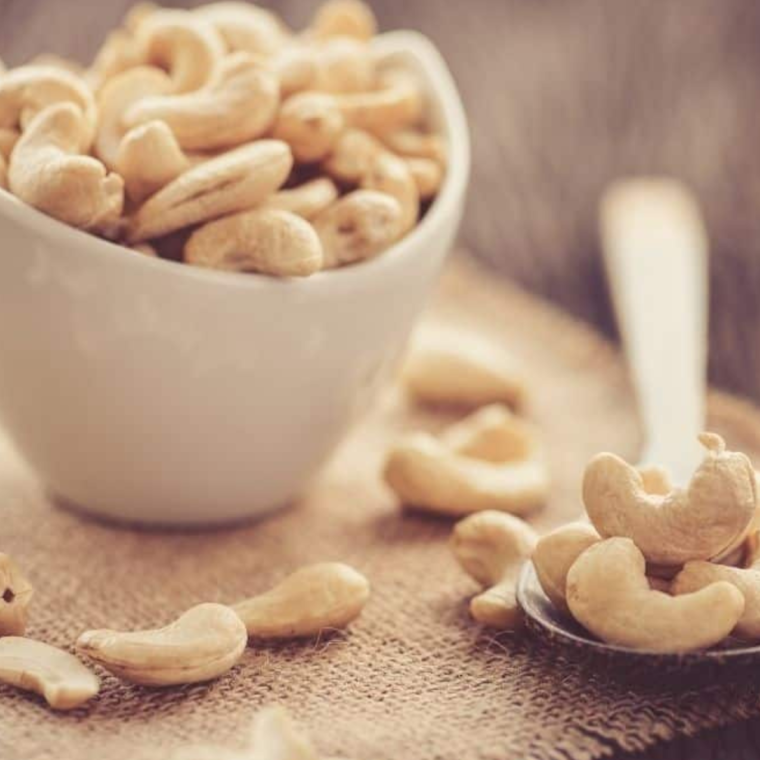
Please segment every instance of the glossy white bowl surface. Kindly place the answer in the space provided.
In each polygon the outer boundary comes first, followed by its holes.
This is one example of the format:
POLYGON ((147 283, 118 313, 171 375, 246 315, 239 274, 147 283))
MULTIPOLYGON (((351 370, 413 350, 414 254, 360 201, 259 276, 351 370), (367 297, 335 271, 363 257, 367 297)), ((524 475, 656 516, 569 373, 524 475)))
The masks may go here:
POLYGON ((376 260, 296 281, 205 270, 139 255, 56 222, 0 190, 0 422, 54 495, 91 513, 118 520, 160 524, 204 524, 240 520, 288 503, 301 492, 348 428, 390 376, 451 244, 460 220, 469 167, 468 133, 461 103, 444 61, 428 39, 410 31, 384 34, 376 42, 382 54, 416 68, 429 91, 433 123, 449 137, 450 159, 444 187, 422 222, 406 237, 376 260))

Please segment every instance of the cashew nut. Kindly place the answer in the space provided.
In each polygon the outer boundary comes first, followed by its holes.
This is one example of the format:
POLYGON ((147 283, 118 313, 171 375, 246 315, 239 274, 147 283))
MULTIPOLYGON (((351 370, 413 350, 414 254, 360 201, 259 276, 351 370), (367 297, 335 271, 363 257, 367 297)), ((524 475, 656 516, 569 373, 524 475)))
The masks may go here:
POLYGON ((85 117, 73 103, 64 102, 49 107, 38 114, 28 126, 13 150, 8 172, 9 185, 12 192, 22 200, 47 214, 76 227, 91 230, 104 230, 117 222, 123 208, 123 181, 118 175, 108 174, 103 164, 92 157, 81 155, 88 141, 88 128, 85 117))
POLYGON ((175 93, 191 92, 201 87, 207 82, 225 53, 224 41, 213 26, 187 11, 160 9, 148 15, 138 27, 136 32, 138 41, 143 48, 146 62, 165 69, 169 72, 175 93))
POLYGON ((336 93, 354 93, 372 90, 375 84, 375 60, 367 44, 354 38, 342 36, 329 38, 319 45, 316 55, 317 59, 317 69, 315 89, 325 92, 336 93))
POLYGON ((130 69, 148 63, 146 53, 142 43, 131 33, 122 29, 118 29, 109 33, 101 46, 87 72, 86 78, 94 90, 98 90, 113 77, 130 69))
POLYGON ((279 90, 276 76, 247 53, 235 53, 225 58, 216 69, 206 85, 194 91, 178 95, 159 95, 142 99, 126 111, 123 121, 128 128, 152 120, 163 120, 171 129, 181 147, 188 150, 212 150, 234 146, 253 140, 269 129, 275 119, 279 102, 279 90))
POLYGON ((360 0, 328 0, 317 11, 312 21, 309 32, 315 37, 320 38, 338 37, 345 36, 367 41, 372 38, 377 30, 377 23, 370 6, 360 0))
POLYGON ((245 624, 249 636, 263 639, 305 637, 316 635, 328 629, 343 629, 360 614, 369 597, 370 587, 366 578, 348 565, 335 562, 326 562, 303 567, 292 574, 268 592, 233 605, 233 609, 245 624))
POLYGON ((190 162, 177 143, 173 133, 165 123, 160 121, 151 121, 130 130, 123 138, 118 147, 115 163, 115 167, 124 180, 127 194, 133 202, 140 203, 175 179, 190 167, 190 162))
POLYGON ((329 94, 308 91, 298 93, 287 99, 283 104, 273 130, 273 136, 288 143, 296 161, 306 163, 319 161, 329 154, 344 126, 343 117, 334 97, 329 94))
POLYGON ((513 416, 506 407, 494 405, 480 410, 456 425, 439 439, 427 433, 412 433, 401 439, 388 453, 384 470, 385 480, 403 503, 423 510, 454 516, 459 516, 490 509, 521 515, 534 510, 545 502, 548 489, 548 477, 545 464, 535 440, 535 431, 529 424, 513 416))
POLYGON ((380 89, 358 93, 343 93, 334 95, 348 126, 380 134, 408 127, 418 122, 422 116, 423 104, 419 88, 415 81, 407 77, 398 77, 380 89))
POLYGON ((169 92, 172 86, 171 81, 162 70, 149 66, 140 66, 117 74, 107 81, 98 94, 99 123, 94 146, 95 154, 110 169, 116 169, 119 146, 127 130, 123 122, 123 116, 132 105, 145 97, 169 92))
POLYGON ((230 51, 241 51, 269 56, 275 54, 285 43, 287 39, 282 22, 270 11, 247 2, 225 1, 227 2, 216 2, 202 6, 193 12, 217 29, 230 51))
POLYGON ((704 433, 698 437, 707 450, 705 459, 696 471, 687 489, 674 489, 664 496, 649 494, 645 491, 640 473, 617 456, 607 453, 597 455, 586 468, 583 484, 583 498, 589 518, 602 537, 621 536, 632 538, 649 562, 659 565, 679 565, 689 560, 710 559, 720 554, 744 533, 754 516, 757 503, 755 473, 745 454, 726 451, 724 441, 716 434, 704 433))
POLYGON ((443 167, 447 162, 447 149, 445 139, 439 135, 411 129, 403 129, 385 133, 380 133, 379 137, 386 146, 395 153, 412 158, 423 158, 431 160, 443 167))
POLYGON ((601 540, 595 529, 587 522, 577 522, 564 525, 539 538, 532 556, 533 565, 542 588, 551 602, 557 609, 568 612, 566 600, 566 589, 567 575, 571 566, 584 551, 601 540))
POLYGON ((93 96, 86 84, 77 76, 61 68, 29 65, 20 67, 7 72, 0 80, 0 128, 26 129, 35 116, 48 106, 64 102, 73 103, 83 112, 86 127, 82 129, 82 151, 89 150, 97 121, 97 110, 93 96))
POLYGON ((161 9, 159 5, 148 0, 141 0, 130 7, 124 17, 122 24, 127 31, 133 34, 137 33, 140 27, 154 14, 161 9))
POLYGON ((133 632, 121 632, 108 629, 85 631, 77 640, 77 648, 115 675, 129 682, 151 686, 182 684, 211 680, 225 673, 238 662, 247 644, 246 630, 239 617, 228 607, 219 604, 205 603, 192 608, 164 628, 133 632))
POLYGON ((73 655, 65 651, 42 642, 17 636, 2 636, 0 640, 0 682, 42 695, 52 709, 65 710, 77 708, 99 692, 99 680, 73 655))
POLYGON ((192 233, 185 246, 184 253, 185 262, 196 266, 242 272, 256 272, 280 277, 307 276, 319 270, 322 264, 322 250, 320 241, 312 226, 302 218, 290 212, 277 209, 254 209, 209 222, 192 233))
POLYGON ((292 156, 287 144, 274 140, 260 140, 233 150, 192 167, 153 195, 139 208, 131 220, 127 233, 128 242, 134 243, 166 234, 185 227, 256 206, 280 187, 289 174, 292 164, 292 156))
POLYGON ((582 553, 569 570, 567 578, 567 603, 574 618, 592 633, 608 643, 640 649, 664 652, 686 652, 714 646, 728 635, 740 619, 744 608, 744 596, 730 583, 720 581, 695 592, 675 597, 650 588, 645 572, 646 566, 645 557, 630 538, 609 538, 592 546, 582 553))
POLYGON ((470 609, 473 618, 481 623, 501 629, 515 629, 521 625, 523 617, 516 598, 516 583, 520 570, 533 551, 538 537, 534 530, 521 519, 499 511, 483 511, 472 515, 457 523, 451 537, 450 545, 461 566, 474 580, 489 588, 471 600, 470 609))
POLYGON ((263 708, 256 714, 253 724, 250 743, 241 750, 233 750, 217 746, 194 745, 183 749, 171 756, 171 760, 319 760, 319 756, 310 739, 294 722, 285 708, 278 705, 271 705, 263 708))
POLYGON ((26 628, 29 604, 33 595, 33 588, 12 558, 6 554, 0 552, 0 636, 15 635, 23 635, 26 628))
POLYGON ((386 249, 399 237, 402 218, 402 210, 397 200, 383 193, 366 190, 357 190, 347 194, 313 218, 313 223, 322 243, 324 259, 323 268, 330 268, 341 266, 372 258, 386 249))
POLYGON ((676 595, 693 592, 719 581, 725 581, 734 585, 743 595, 745 602, 744 611, 733 632, 735 636, 743 639, 754 640, 760 639, 760 558, 751 554, 749 563, 745 568, 733 567, 702 561, 691 561, 686 563, 671 584, 671 592, 676 595))
POLYGON ((347 129, 338 138, 333 147, 331 155, 325 160, 323 167, 337 181, 350 184, 357 184, 367 175, 375 158, 385 150, 377 138, 365 131, 357 129, 347 129))
POLYGON ((315 53, 312 49, 303 45, 291 44, 285 47, 273 57, 268 59, 267 63, 277 76, 279 80, 281 96, 285 98, 295 93, 313 88, 318 74, 318 65, 315 53))
POLYGON ((420 200, 428 200, 434 197, 438 193, 443 182, 444 173, 440 164, 430 159, 410 157, 406 159, 406 164, 415 182, 420 200))
POLYGON ((415 337, 407 359, 402 371, 402 381, 408 393, 417 403, 433 405, 447 405, 473 407, 491 403, 505 403, 512 407, 522 406, 525 391, 525 387, 514 359, 499 346, 466 331, 439 328, 420 331, 415 337))
POLYGON ((366 175, 362 178, 361 187, 367 190, 373 190, 384 193, 396 199, 402 209, 401 225, 399 236, 404 234, 414 227, 417 222, 419 214, 419 194, 416 182, 406 162, 402 159, 384 150, 373 159, 366 175))
POLYGON ((338 197, 338 189, 330 179, 322 177, 302 184, 293 188, 276 192, 272 195, 262 204, 261 208, 279 209, 297 214, 307 219, 311 219, 335 202, 338 197))

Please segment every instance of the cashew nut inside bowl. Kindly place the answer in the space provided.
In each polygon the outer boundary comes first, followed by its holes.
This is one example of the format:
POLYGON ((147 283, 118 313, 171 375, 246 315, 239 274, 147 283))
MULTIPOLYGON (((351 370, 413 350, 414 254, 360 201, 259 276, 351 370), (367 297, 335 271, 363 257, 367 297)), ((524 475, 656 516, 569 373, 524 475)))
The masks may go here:
POLYGON ((492 405, 482 409, 448 429, 440 438, 424 433, 412 433, 401 439, 387 454, 384 471, 385 481, 403 503, 422 510, 453 516, 461 516, 483 510, 495 510, 520 515, 533 511, 546 501, 549 481, 547 471, 533 426, 513 416, 507 407, 492 405))

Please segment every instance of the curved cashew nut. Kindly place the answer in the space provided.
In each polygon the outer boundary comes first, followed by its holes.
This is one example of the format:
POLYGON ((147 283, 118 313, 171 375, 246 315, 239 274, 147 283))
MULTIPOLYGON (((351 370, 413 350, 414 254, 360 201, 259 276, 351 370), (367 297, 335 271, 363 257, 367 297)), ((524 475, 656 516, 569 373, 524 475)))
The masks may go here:
POLYGON ((557 609, 568 612, 566 600, 566 584, 568 571, 579 556, 587 549, 601 540, 597 532, 590 524, 583 522, 575 522, 560 527, 541 537, 538 541, 532 556, 533 565, 542 588, 549 599, 557 609))
POLYGON ((123 122, 123 116, 131 105, 146 97, 169 92, 172 86, 171 81, 162 70, 149 66, 139 66, 116 75, 107 81, 98 94, 99 123, 94 145, 95 154, 108 168, 116 169, 119 146, 127 130, 123 122))
POLYGON ((418 84, 409 77, 400 77, 394 79, 380 89, 358 93, 342 93, 334 95, 348 126, 379 134, 385 133, 408 127, 418 122, 423 115, 423 103, 418 84))
POLYGON ((324 162, 323 167, 333 178, 342 183, 357 184, 367 175, 375 159, 385 151, 383 144, 374 136, 363 130, 355 129, 347 129, 339 137, 335 143, 331 153, 324 162))
POLYGON ((402 210, 397 200, 383 193, 366 190, 356 190, 345 195, 313 218, 312 222, 321 240, 324 258, 323 268, 331 268, 349 264, 375 257, 391 245, 399 237, 402 219, 402 210))
POLYGON ((25 129, 36 115, 48 106, 64 102, 72 103, 80 109, 84 116, 87 129, 82 134, 82 151, 89 150, 98 118, 96 105, 92 94, 84 81, 72 73, 57 67, 28 65, 8 71, 0 80, 0 128, 25 129))
POLYGON ((447 148, 445 139, 441 135, 410 129, 403 129, 380 134, 379 138, 390 150, 399 155, 411 158, 422 158, 434 161, 441 167, 445 167, 447 163, 447 148))
POLYGON ((538 536, 530 526, 519 518, 498 511, 483 511, 472 515, 457 523, 452 534, 450 542, 452 550, 463 569, 475 580, 488 588, 471 600, 470 609, 473 618, 484 624, 501 629, 515 629, 521 625, 523 617, 516 598, 516 583, 521 568, 534 550, 538 536))
POLYGON ((343 117, 334 97, 325 93, 304 91, 293 95, 283 103, 273 129, 273 136, 288 143, 297 162, 309 163, 318 161, 328 156, 344 127, 343 117))
POLYGON ((439 191, 443 182, 444 172, 440 164, 430 159, 410 157, 406 159, 406 164, 416 185, 418 195, 420 200, 425 201, 429 200, 435 196, 439 191))
POLYGON ((233 609, 245 624, 249 636, 264 639, 305 637, 317 635, 326 630, 344 628, 360 614, 369 597, 370 587, 366 578, 348 565, 336 562, 326 562, 303 567, 289 576, 268 592, 233 605, 233 609))
POLYGON ((129 127, 153 120, 163 120, 171 129, 181 147, 187 150, 211 150, 226 148, 253 140, 263 134, 273 124, 279 103, 279 91, 276 76, 248 54, 236 52, 223 60, 205 86, 195 91, 183 94, 147 97, 131 106, 124 115, 123 123, 129 127))
POLYGON ((569 570, 567 580, 567 603, 575 619, 603 641, 631 648, 664 652, 686 652, 714 646, 729 634, 741 617, 744 607, 744 597, 734 586, 726 582, 714 583, 696 592, 675 597, 650 588, 645 572, 645 557, 629 538, 610 538, 592 546, 582 553, 569 570))
POLYGON ((602 537, 621 536, 632 538, 649 562, 660 565, 679 565, 689 560, 713 558, 721 553, 743 534, 753 518, 757 503, 755 473, 745 454, 726 451, 724 441, 718 435, 703 433, 699 438, 707 450, 705 459, 695 473, 687 490, 675 489, 665 496, 646 494, 641 476, 637 470, 615 455, 606 453, 597 455, 586 468, 583 484, 583 499, 590 519, 602 537))
POLYGON ((149 14, 137 28, 137 39, 143 49, 146 62, 168 70, 176 93, 190 92, 201 87, 208 81, 225 52, 225 45, 220 35, 213 26, 187 11, 161 9, 149 14))
POLYGON ((295 93, 313 88, 318 74, 318 65, 316 57, 312 49, 302 45, 290 44, 285 47, 278 53, 266 62, 278 77, 280 86, 281 97, 285 98, 295 93))
POLYGON ((319 270, 322 264, 322 251, 319 239, 312 226, 304 219, 290 212, 277 209, 254 209, 209 222, 192 233, 184 248, 184 259, 186 263, 203 267, 242 272, 256 272, 280 277, 307 276, 319 270))
POLYGON ((343 36, 330 38, 318 45, 316 51, 317 70, 314 88, 320 91, 332 93, 355 93, 368 91, 374 89, 376 76, 375 59, 369 47, 366 43, 354 38, 343 36))
POLYGON ((106 230, 117 222, 123 208, 123 181, 118 175, 108 174, 103 164, 91 157, 82 155, 88 140, 88 126, 80 110, 71 103, 59 103, 44 110, 31 122, 13 150, 8 173, 10 190, 19 198, 39 210, 73 226, 90 230, 106 230))
POLYGON ((242 655, 247 643, 247 633, 240 619, 228 606, 206 603, 191 608, 170 624, 162 628, 135 632, 123 632, 107 629, 86 631, 77 639, 77 648, 115 675, 129 682, 150 686, 159 686, 200 682, 217 678, 235 665, 242 655))
POLYGON ((739 638, 750 640, 760 640, 760 558, 752 550, 750 545, 747 567, 733 567, 702 561, 688 561, 671 583, 671 592, 676 595, 693 592, 719 581, 725 581, 734 585, 743 595, 745 602, 744 611, 733 632, 739 638))
POLYGON ((400 237, 414 227, 417 222, 419 215, 420 200, 416 182, 405 160, 396 156, 389 152, 382 151, 371 163, 367 174, 362 178, 361 185, 362 189, 373 190, 385 193, 398 201, 402 211, 400 237))
POLYGON ((541 453, 535 442, 535 431, 531 425, 515 417, 504 407, 493 405, 480 410, 454 426, 440 439, 426 433, 414 433, 407 436, 391 449, 385 462, 384 479, 403 503, 423 510, 454 516, 460 516, 483 510, 496 510, 521 515, 534 510, 545 502, 548 489, 548 477, 541 453))
POLYGON ((17 636, 2 636, 0 640, 0 682, 42 695, 52 709, 65 710, 77 708, 98 693, 100 684, 98 678, 92 673, 73 655, 65 651, 41 642, 17 636))
POLYGON ((208 160, 188 170, 150 197, 137 211, 131 220, 127 232, 128 242, 133 243, 164 235, 179 229, 256 206, 280 187, 287 177, 292 166, 292 156, 287 144, 274 140, 260 140, 208 160))
POLYGON ((278 209, 290 212, 310 220, 334 203, 338 197, 338 190, 334 183, 328 178, 320 177, 290 189, 278 191, 272 195, 262 204, 261 208, 278 209))
POLYGON ((491 403, 504 403, 514 408, 523 405, 525 386, 514 359, 499 346, 474 334, 459 330, 438 328, 422 330, 414 337, 408 357, 402 371, 402 380, 407 391, 415 401, 422 404, 473 407, 491 403))
POLYGON ((18 566, 11 557, 4 553, 0 553, 0 637, 10 635, 23 635, 26 628, 28 613, 28 608, 33 595, 33 588, 31 584, 25 577, 18 566))
POLYGON ((115 167, 124 180, 127 194, 133 202, 139 203, 171 182, 190 167, 190 162, 177 143, 175 136, 166 124, 160 121, 152 121, 131 129, 121 140, 116 154, 115 167))
POLYGON ((85 75, 87 80, 93 89, 97 91, 113 77, 130 69, 146 64, 147 60, 146 52, 141 41, 128 31, 121 29, 116 29, 107 35, 85 75))
POLYGON ((310 36, 320 39, 335 37, 351 37, 366 41, 372 38, 377 32, 377 22, 370 6, 360 0, 328 0, 316 12, 309 29, 310 36))
POLYGON ((214 26, 224 40, 228 50, 234 52, 239 51, 270 56, 278 52, 288 39, 281 20, 273 12, 246 2, 226 1, 207 4, 193 11, 195 15, 214 26))

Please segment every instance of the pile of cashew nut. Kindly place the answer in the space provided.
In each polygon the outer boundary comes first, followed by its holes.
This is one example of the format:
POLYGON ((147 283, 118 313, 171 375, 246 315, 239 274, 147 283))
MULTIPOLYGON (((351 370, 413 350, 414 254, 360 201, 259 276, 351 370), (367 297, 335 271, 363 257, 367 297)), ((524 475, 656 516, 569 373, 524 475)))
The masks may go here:
MULTIPOLYGON (((336 562, 324 562, 301 568, 267 592, 230 606, 216 603, 202 603, 191 608, 163 627, 138 631, 90 630, 83 632, 75 643, 75 649, 123 681, 155 687, 207 681, 221 676, 239 662, 250 639, 259 641, 317 636, 325 631, 344 628, 359 616, 368 599, 370 588, 366 578, 348 565, 336 562)), ((78 707, 99 694, 100 680, 73 653, 25 636, 32 586, 9 555, 0 555, 0 682, 38 693, 53 709, 66 710, 78 707)))
POLYGON ((446 168, 446 146, 440 135, 430 132, 422 87, 410 71, 378 61, 371 44, 377 25, 370 8, 359 0, 328 0, 316 13, 308 29, 296 34, 270 11, 245 2, 216 2, 191 11, 160 8, 146 2, 133 7, 118 30, 110 33, 89 69, 51 55, 0 73, 0 186, 35 208, 70 225, 119 242, 145 255, 175 258, 178 248, 184 261, 196 266, 285 277, 302 276, 376 257, 412 229, 441 186, 446 168))

